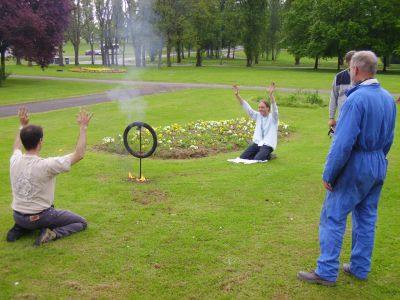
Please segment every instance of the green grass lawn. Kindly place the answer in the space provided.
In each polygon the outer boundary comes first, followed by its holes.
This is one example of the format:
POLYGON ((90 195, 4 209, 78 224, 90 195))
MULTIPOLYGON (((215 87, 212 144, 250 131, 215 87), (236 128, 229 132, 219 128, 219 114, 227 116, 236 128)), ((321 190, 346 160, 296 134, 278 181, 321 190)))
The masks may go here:
MULTIPOLYGON (((389 159, 390 165, 380 204, 372 271, 366 283, 339 274, 338 287, 332 288, 308 285, 296 279, 298 270, 313 270, 319 252, 318 235, 319 214, 324 197, 321 176, 330 141, 327 135, 327 108, 304 108, 280 107, 280 119, 294 127, 296 131, 290 140, 279 143, 277 151, 278 159, 265 164, 239 165, 228 163, 226 159, 236 157, 239 152, 221 154, 201 159, 185 160, 166 160, 144 159, 143 172, 150 182, 142 185, 126 181, 128 171, 138 172, 138 160, 131 157, 96 152, 92 148, 105 136, 122 133, 127 124, 138 119, 134 114, 130 117, 116 102, 89 106, 95 114, 89 129, 88 151, 86 157, 68 173, 58 176, 55 207, 70 209, 86 217, 90 225, 86 231, 36 248, 32 246, 36 235, 28 236, 13 244, 6 243, 4 238, 0 240, 0 299, 155 299, 234 299, 238 298, 261 299, 393 299, 400 297, 399 257, 400 229, 397 211, 400 158, 398 129, 389 159)), ((244 114, 229 90, 185 90, 146 97, 147 108, 142 120, 154 126, 190 122, 198 119, 217 120, 238 117, 244 114)), ((74 120, 77 108, 31 115, 31 122, 43 125, 45 131, 43 156, 65 154, 74 148, 78 131, 74 120)), ((17 118, 1 118, 0 179, 3 184, 0 195, 0 233, 4 236, 13 223, 10 208, 11 196, 8 167, 12 144, 18 127, 17 118)), ((341 261, 348 262, 351 245, 351 233, 346 232, 341 261)), ((242 91, 245 98, 257 96, 257 91, 242 91)))
POLYGON ((116 86, 113 84, 108 84, 104 83, 100 84, 96 83, 76 82, 43 80, 18 78, 8 78, 0 88, 0 106, 9 104, 33 102, 44 100, 49 100, 100 93, 110 90, 116 86))
MULTIPOLYGON (((319 70, 317 71, 309 69, 263 68, 229 67, 221 67, 211 66, 199 68, 193 67, 174 67, 170 68, 164 67, 160 69, 153 67, 144 68, 140 69, 132 67, 127 68, 129 72, 124 74, 107 74, 79 73, 68 71, 73 66, 67 66, 63 68, 64 72, 57 71, 60 67, 51 65, 49 68, 42 71, 37 67, 15 66, 8 66, 7 70, 13 74, 17 74, 37 76, 50 76, 101 79, 158 81, 163 82, 203 83, 226 84, 235 84, 251 86, 264 86, 272 81, 276 82, 278 87, 282 87, 304 89, 330 90, 336 70, 319 70)), ((383 87, 393 94, 400 94, 400 86, 398 83, 400 79, 400 74, 395 72, 390 72, 387 74, 378 74, 377 78, 379 79, 383 87)))

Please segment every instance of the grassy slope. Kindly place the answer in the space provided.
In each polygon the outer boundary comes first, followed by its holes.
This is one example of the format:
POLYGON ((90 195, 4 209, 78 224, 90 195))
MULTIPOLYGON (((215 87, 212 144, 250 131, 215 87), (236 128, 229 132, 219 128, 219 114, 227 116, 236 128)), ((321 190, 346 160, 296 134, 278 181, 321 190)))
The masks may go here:
MULTIPOLYGON (((297 131, 291 141, 279 144, 278 159, 263 165, 242 166, 227 163, 226 159, 239 153, 230 153, 197 160, 167 161, 148 159, 144 161, 144 174, 152 181, 144 185, 133 184, 125 181, 126 173, 133 169, 137 172, 138 162, 132 158, 95 152, 89 149, 87 157, 70 172, 59 176, 56 192, 56 206, 68 208, 86 217, 90 223, 88 231, 49 244, 38 249, 32 247, 35 236, 29 236, 12 245, 0 240, 0 292, 3 298, 17 297, 60 298, 253 298, 338 299, 349 297, 356 299, 385 299, 400 297, 398 266, 399 224, 396 211, 396 201, 399 197, 399 130, 389 159, 390 167, 380 206, 376 244, 373 260, 373 270, 367 284, 340 275, 338 289, 304 285, 296 279, 295 274, 299 269, 313 269, 318 253, 318 220, 324 193, 320 178, 330 141, 326 136, 326 109, 301 109, 280 107, 281 120, 295 126, 297 131), (139 204, 145 200, 150 201, 147 205, 139 204)), ((146 97, 148 109, 144 120, 153 125, 162 125, 174 122, 183 123, 198 119, 223 119, 244 115, 229 91, 205 91, 191 90, 146 97)), ((46 129, 44 156, 73 150, 77 131, 73 121, 76 108, 61 111, 32 115, 32 122, 41 123, 46 129)), ((104 136, 121 132, 130 121, 115 102, 90 107, 96 113, 89 132, 89 145, 96 143, 104 136)), ((9 204, 11 198, 7 168, 0 168, 2 187, 0 198, 0 232, 5 233, 12 223, 9 204)), ((0 163, 7 167, 12 142, 17 127, 15 118, 0 119, 1 131, 0 163)), ((346 233, 342 262, 349 259, 350 236, 346 233)), ((245 97, 253 96, 255 92, 243 92, 245 97)))

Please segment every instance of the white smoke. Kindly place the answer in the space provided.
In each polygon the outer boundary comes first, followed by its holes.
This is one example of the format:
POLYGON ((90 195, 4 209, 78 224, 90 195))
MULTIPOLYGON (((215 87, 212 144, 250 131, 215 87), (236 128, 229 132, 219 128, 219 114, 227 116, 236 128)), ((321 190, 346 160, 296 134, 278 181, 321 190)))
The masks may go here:
POLYGON ((122 113, 126 115, 128 123, 139 121, 143 121, 145 117, 146 112, 147 104, 146 100, 140 95, 139 90, 133 88, 129 89, 118 88, 110 91, 106 94, 109 99, 118 101, 119 108, 122 113))

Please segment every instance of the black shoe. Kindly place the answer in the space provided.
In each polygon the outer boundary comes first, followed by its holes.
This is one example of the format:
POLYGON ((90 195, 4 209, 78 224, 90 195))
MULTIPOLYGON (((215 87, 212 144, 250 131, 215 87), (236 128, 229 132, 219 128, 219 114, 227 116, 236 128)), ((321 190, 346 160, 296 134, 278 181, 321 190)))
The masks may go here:
POLYGON ((364 281, 366 280, 366 278, 362 278, 358 277, 351 272, 350 268, 350 264, 344 263, 342 266, 342 270, 344 274, 351 276, 359 280, 364 281))
POLYGON ((273 153, 271 153, 268 160, 273 160, 277 158, 277 155, 273 153))
POLYGON ((310 272, 308 272, 300 271, 297 276, 298 278, 299 279, 308 283, 324 285, 325 286, 335 286, 336 284, 336 282, 330 281, 323 279, 316 274, 315 273, 314 271, 310 272))
POLYGON ((42 228, 39 235, 35 242, 35 246, 39 246, 52 240, 55 240, 57 237, 56 233, 48 228, 42 228))
POLYGON ((30 232, 30 230, 24 228, 16 224, 14 224, 14 226, 8 231, 7 236, 7 242, 14 242, 19 239, 24 235, 30 232))

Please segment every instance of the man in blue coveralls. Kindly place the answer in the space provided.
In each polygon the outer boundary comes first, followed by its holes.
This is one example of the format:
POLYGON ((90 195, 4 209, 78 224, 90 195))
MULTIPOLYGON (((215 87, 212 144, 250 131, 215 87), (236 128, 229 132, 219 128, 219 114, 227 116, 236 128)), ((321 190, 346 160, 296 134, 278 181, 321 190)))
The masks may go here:
POLYGON ((327 192, 321 213, 319 230, 320 244, 320 254, 315 271, 298 273, 298 278, 306 282, 327 285, 335 285, 337 279, 339 266, 339 258, 346 226, 347 215, 352 212, 352 246, 350 264, 343 264, 342 269, 344 273, 364 281, 370 271, 375 232, 375 226, 377 215, 377 208, 388 165, 386 157, 393 142, 396 113, 395 101, 390 94, 380 86, 379 82, 374 77, 377 70, 377 57, 372 51, 358 51, 352 58, 350 65, 350 75, 354 87, 347 92, 348 97, 342 108, 328 157, 323 175, 323 183, 327 192))

